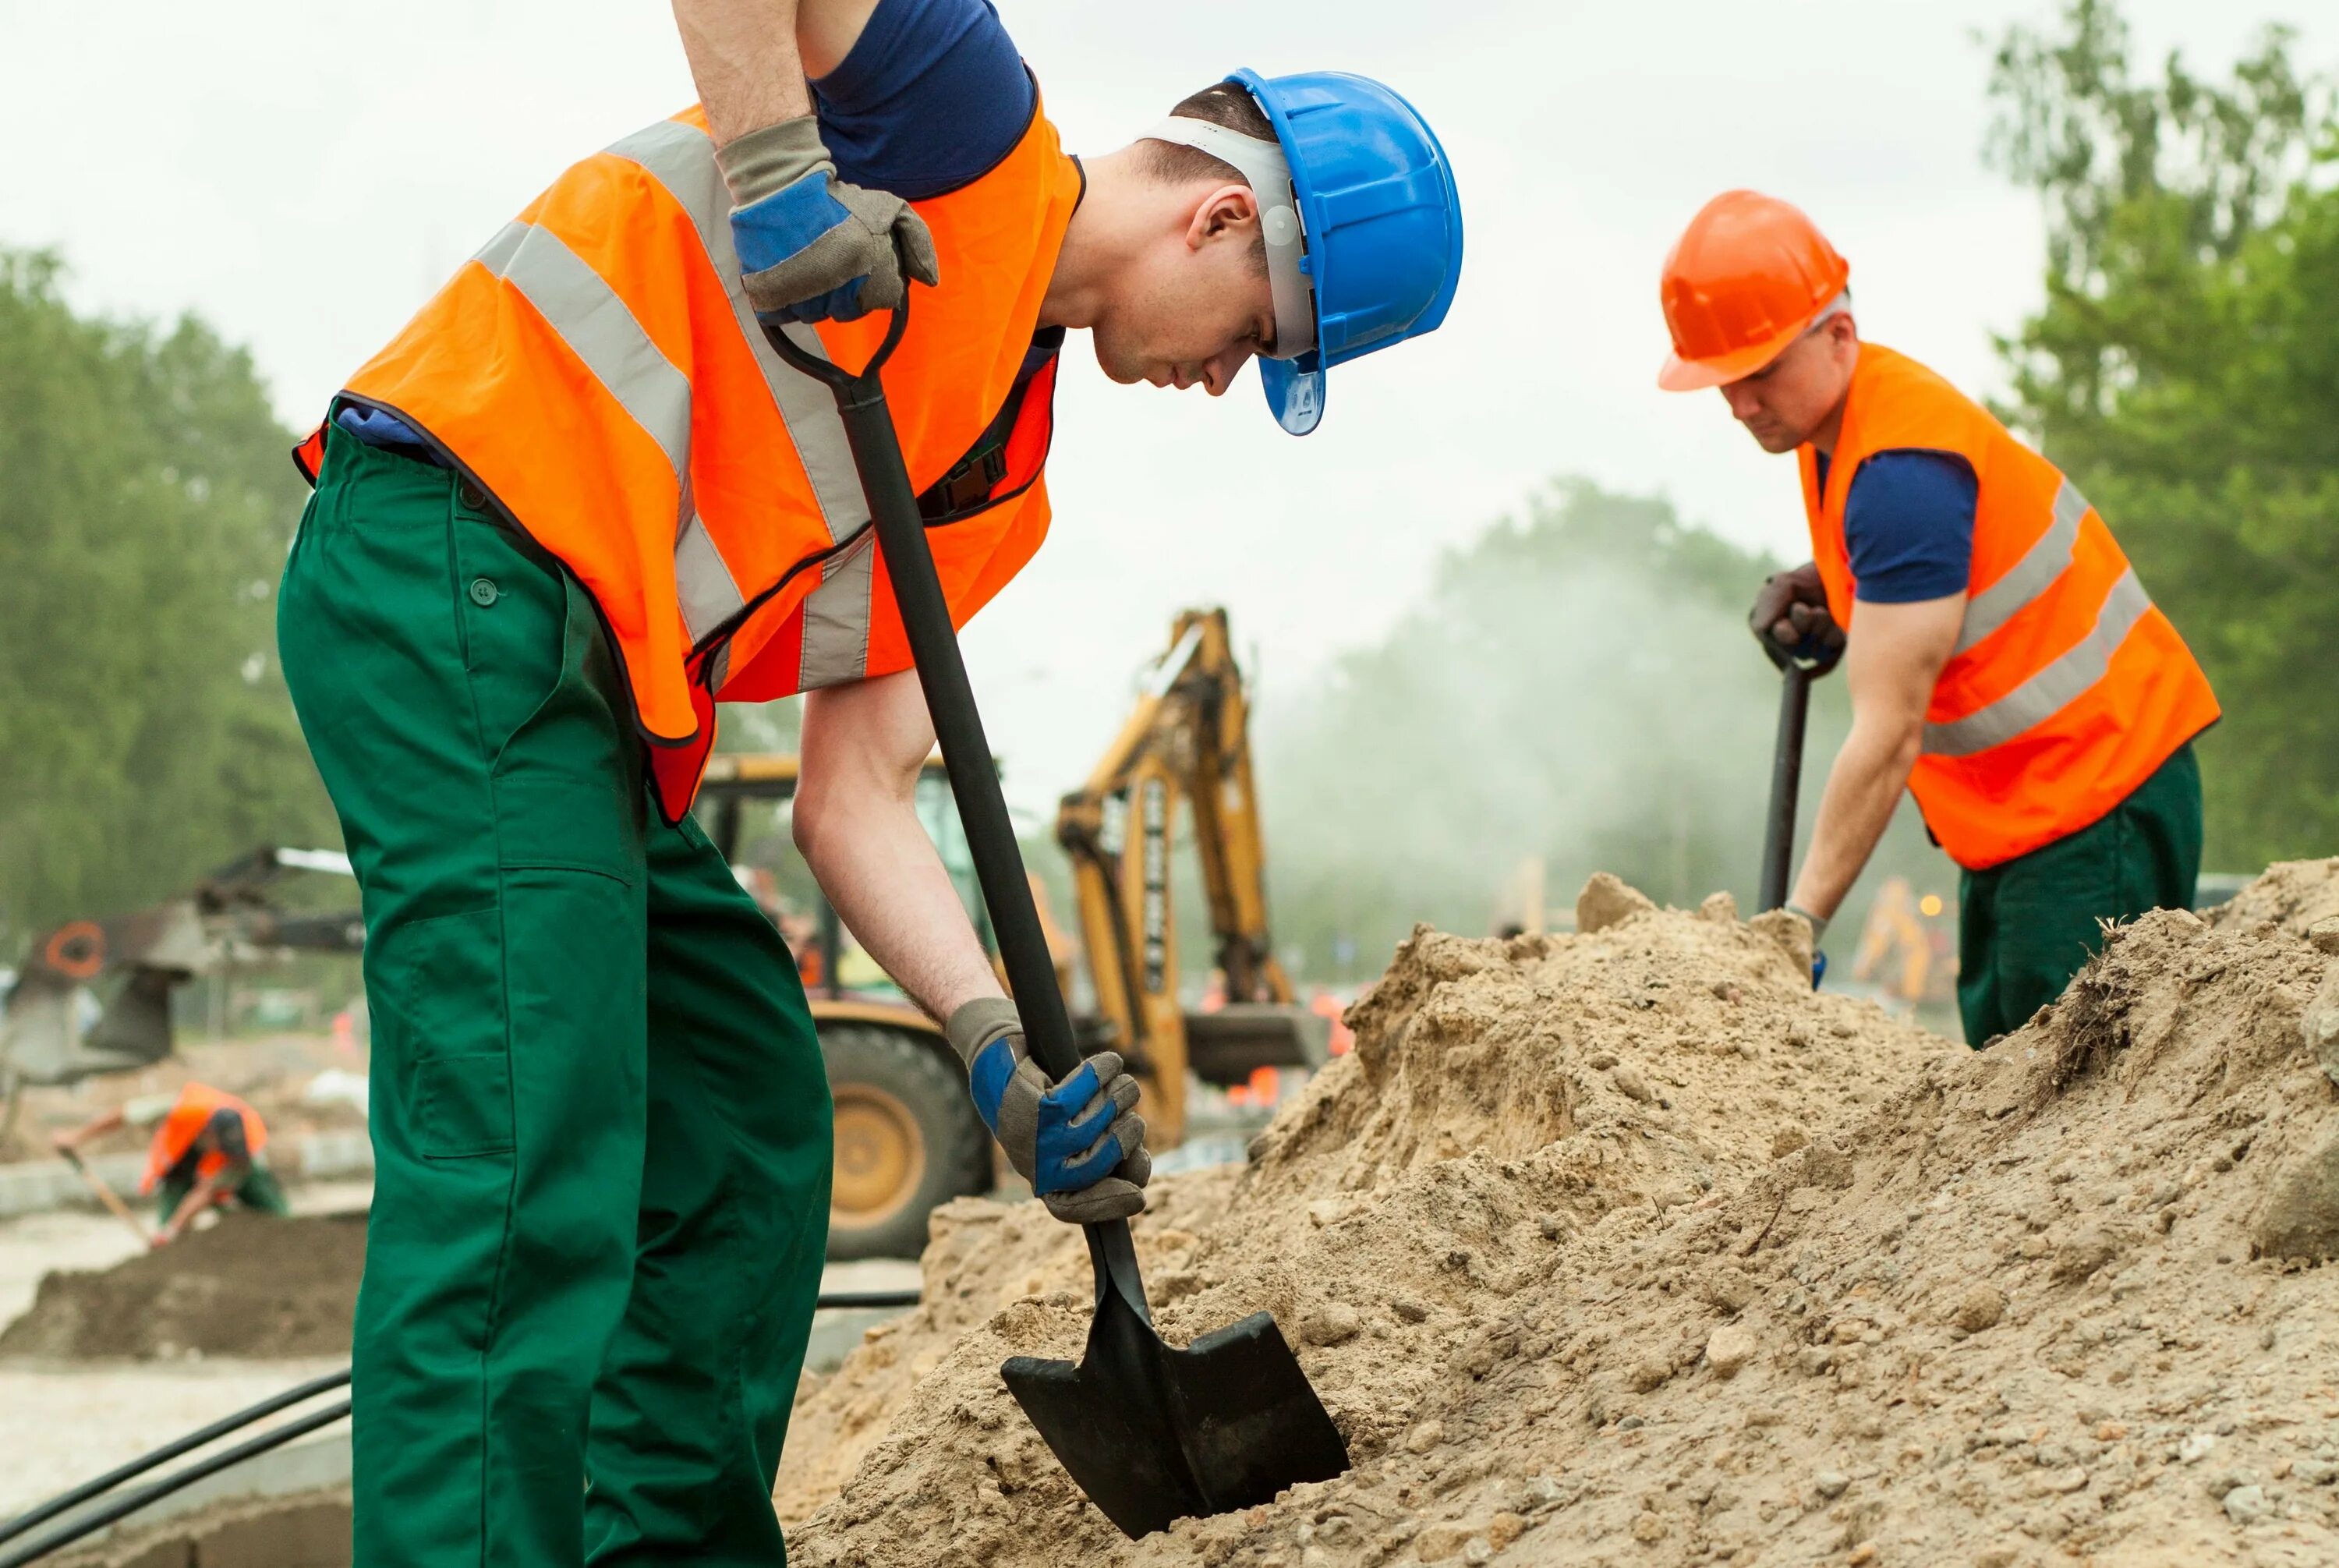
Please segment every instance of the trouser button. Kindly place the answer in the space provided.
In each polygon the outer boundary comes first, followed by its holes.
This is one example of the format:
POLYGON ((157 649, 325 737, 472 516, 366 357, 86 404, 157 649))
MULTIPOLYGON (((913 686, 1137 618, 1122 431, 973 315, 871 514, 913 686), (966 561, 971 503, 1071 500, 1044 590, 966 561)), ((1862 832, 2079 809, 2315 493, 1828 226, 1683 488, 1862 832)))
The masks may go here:
POLYGON ((459 483, 458 497, 462 505, 472 509, 484 508, 486 498, 482 490, 474 483, 465 480, 459 483))
POLYGON ((469 586, 469 595, 476 604, 483 607, 492 606, 499 596, 498 587, 489 578, 481 577, 474 579, 469 586))

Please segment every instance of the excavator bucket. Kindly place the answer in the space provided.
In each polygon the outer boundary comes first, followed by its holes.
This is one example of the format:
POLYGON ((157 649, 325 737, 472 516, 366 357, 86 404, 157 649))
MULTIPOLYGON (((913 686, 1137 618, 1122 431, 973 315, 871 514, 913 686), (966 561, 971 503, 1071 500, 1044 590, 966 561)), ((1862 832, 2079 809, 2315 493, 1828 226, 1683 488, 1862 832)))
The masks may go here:
POLYGON ((1114 1524, 1133 1539, 1160 1530, 1179 1517, 1209 1515, 1268 1502, 1290 1484, 1335 1477, 1349 1466, 1345 1443, 1268 1314, 1258 1313, 1199 1338, 1184 1350, 1171 1348, 1115 1288, 1101 1289, 1083 1359, 1078 1363, 1016 1356, 1002 1367, 1008 1387, 1072 1478, 1114 1524))

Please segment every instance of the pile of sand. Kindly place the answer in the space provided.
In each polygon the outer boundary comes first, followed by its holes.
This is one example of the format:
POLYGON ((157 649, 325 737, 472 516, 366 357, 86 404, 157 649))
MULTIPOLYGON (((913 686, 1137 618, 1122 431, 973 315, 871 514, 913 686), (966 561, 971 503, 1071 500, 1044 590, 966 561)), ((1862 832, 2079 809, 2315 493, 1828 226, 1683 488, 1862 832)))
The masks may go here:
POLYGON ((1079 1355, 1088 1297, 1079 1243, 1033 1207, 952 1206, 925 1261, 928 1306, 883 1330, 798 1405, 779 1502, 805 1568, 1130 1563, 1359 1568, 1420 1563, 2173 1563, 2339 1561, 2339 1275, 2304 1260, 2339 1248, 2339 1100, 2305 1040, 2336 963, 2299 932, 2334 880, 2313 863, 2218 926, 2167 912, 2127 928, 2056 1008, 1982 1055, 1892 1023, 1870 1006, 1807 990, 1800 923, 1659 911, 1612 882, 1586 890, 1581 935, 1493 942, 1418 932, 1352 1016, 1359 1043, 1261 1139, 1248 1168, 1165 1181, 1139 1237, 1161 1327, 1174 1344, 1258 1308, 1272 1309, 1348 1440, 1356 1468, 1261 1507, 1127 1543, 1080 1496, 1004 1392, 995 1368, 1009 1354, 1079 1355))
POLYGON ((190 1355, 274 1357, 327 1356, 347 1354, 364 1247, 364 1214, 282 1218, 228 1211, 215 1224, 191 1231, 171 1246, 97 1271, 54 1271, 43 1277, 32 1307, 0 1334, 0 1357, 168 1359, 190 1355))

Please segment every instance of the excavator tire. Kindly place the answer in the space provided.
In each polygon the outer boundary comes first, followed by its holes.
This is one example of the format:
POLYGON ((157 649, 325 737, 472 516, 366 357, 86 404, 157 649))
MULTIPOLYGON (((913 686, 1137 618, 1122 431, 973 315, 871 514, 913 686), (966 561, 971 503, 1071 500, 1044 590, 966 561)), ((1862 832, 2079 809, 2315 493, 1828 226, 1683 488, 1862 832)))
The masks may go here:
POLYGON ((840 1260, 881 1257, 916 1257, 926 1244, 928 1215, 934 1208, 957 1197, 987 1190, 991 1184, 988 1135, 972 1106, 962 1071, 943 1043, 908 1031, 857 1022, 821 1022, 819 1031, 835 1109, 835 1150, 827 1257, 840 1260))

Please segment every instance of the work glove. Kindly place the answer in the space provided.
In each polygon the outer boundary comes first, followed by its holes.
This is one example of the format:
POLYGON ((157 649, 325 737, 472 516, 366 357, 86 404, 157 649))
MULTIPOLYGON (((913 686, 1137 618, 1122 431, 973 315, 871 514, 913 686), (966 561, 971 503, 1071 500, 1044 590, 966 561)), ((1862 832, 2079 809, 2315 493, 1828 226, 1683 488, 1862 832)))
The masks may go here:
POLYGON ((945 1033, 967 1067, 975 1107, 1014 1167, 1058 1219, 1082 1224, 1130 1218, 1143 1209, 1151 1169, 1143 1120, 1134 1113, 1140 1089, 1116 1052, 1104 1051, 1089 1058, 1071 1075, 1052 1083, 1040 1065, 1028 1057, 1019 1014, 1012 1000, 989 997, 962 1004, 949 1019, 945 1033))
POLYGON ((904 262, 910 276, 930 286, 940 281, 934 243, 927 225, 900 197, 841 182, 822 141, 815 115, 805 115, 749 133, 717 151, 716 159, 734 202, 731 224, 746 294, 759 318, 768 323, 852 321, 867 313, 898 308, 905 299, 904 262))
POLYGON ((1809 563, 1767 577, 1756 596, 1749 617, 1750 627, 1774 663, 1782 666, 1791 659, 1809 665, 1815 674, 1826 674, 1840 660, 1846 643, 1845 633, 1832 619, 1816 564, 1809 563))

